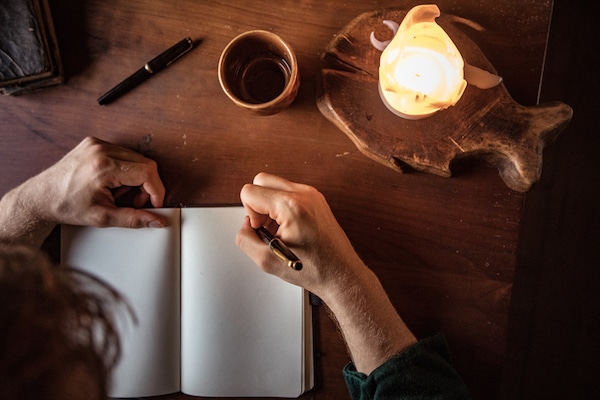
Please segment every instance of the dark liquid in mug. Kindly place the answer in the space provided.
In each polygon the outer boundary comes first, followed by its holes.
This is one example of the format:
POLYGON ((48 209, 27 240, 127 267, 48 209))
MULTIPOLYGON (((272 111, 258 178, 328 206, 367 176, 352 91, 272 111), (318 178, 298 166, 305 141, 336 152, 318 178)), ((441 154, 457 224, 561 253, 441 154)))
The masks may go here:
POLYGON ((255 55, 240 66, 238 74, 240 85, 240 94, 241 99, 249 103, 258 104, 265 103, 274 99, 281 94, 290 78, 291 74, 291 69, 286 60, 275 54, 271 53, 263 53, 255 55))

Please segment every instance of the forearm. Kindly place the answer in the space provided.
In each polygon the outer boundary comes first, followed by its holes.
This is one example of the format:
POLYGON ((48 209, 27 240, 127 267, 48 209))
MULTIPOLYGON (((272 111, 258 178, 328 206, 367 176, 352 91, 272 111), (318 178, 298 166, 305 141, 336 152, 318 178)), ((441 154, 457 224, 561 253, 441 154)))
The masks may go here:
POLYGON ((38 213, 36 204, 40 200, 30 196, 28 187, 29 183, 25 183, 8 192, 0 201, 0 241, 12 244, 25 244, 40 247, 55 226, 55 223, 48 220, 38 213))
POLYGON ((386 294, 378 279, 370 269, 363 265, 344 278, 337 290, 323 295, 323 299, 334 315, 341 330, 353 361, 358 371, 367 375, 395 355, 416 343, 416 339, 399 316, 386 294))

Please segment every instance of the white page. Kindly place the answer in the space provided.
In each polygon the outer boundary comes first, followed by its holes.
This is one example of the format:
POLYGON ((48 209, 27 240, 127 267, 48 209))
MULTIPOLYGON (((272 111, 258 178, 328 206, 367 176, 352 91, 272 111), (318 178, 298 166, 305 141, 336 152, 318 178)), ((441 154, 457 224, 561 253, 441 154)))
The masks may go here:
POLYGON ((120 317, 120 329, 122 345, 122 357, 113 374, 113 385, 109 392, 111 397, 139 397, 178 392, 180 388, 180 317, 179 209, 151 210, 165 215, 170 222, 167 228, 147 228, 141 229, 80 227, 62 226, 62 264, 73 266, 90 272, 106 281, 122 293, 134 308, 138 321, 136 326, 120 317))
POLYGON ((304 291, 260 270, 235 244, 235 237, 246 214, 242 207, 225 207, 221 208, 182 208, 182 391, 188 394, 202 396, 259 396, 298 397, 304 390, 304 337, 303 333, 304 291))

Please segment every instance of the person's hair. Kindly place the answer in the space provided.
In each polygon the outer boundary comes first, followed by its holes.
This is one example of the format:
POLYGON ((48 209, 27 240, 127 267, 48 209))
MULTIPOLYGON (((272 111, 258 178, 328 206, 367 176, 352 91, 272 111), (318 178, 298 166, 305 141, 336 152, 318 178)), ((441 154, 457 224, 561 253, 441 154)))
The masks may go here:
POLYGON ((74 398, 102 399, 107 397, 108 377, 120 354, 120 344, 115 325, 115 306, 126 305, 118 293, 100 280, 77 270, 54 265, 39 250, 20 246, 9 246, 0 244, 0 399, 37 399, 74 398))

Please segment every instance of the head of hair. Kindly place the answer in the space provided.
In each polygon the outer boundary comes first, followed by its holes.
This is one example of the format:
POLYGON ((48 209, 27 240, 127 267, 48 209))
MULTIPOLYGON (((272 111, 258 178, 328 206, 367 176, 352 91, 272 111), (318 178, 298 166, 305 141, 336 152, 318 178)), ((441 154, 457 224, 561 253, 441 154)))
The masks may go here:
POLYGON ((103 399, 107 397, 108 377, 120 354, 120 344, 115 325, 115 307, 125 304, 119 294, 101 281, 75 269, 55 266, 40 250, 22 246, 9 246, 0 244, 0 399, 53 399, 68 398, 103 399))

